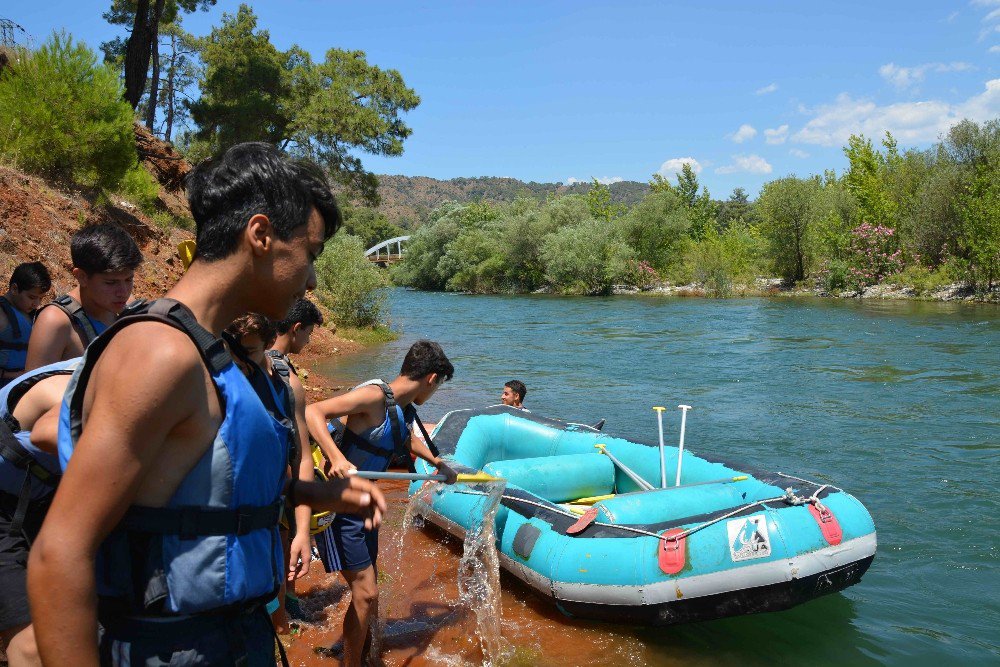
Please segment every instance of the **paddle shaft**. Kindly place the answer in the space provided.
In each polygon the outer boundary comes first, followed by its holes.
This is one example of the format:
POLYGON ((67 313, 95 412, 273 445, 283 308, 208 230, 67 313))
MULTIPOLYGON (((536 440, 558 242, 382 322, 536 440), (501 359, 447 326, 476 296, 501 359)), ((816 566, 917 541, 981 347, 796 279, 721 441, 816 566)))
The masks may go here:
POLYGON ((682 464, 682 458, 684 447, 686 420, 687 411, 691 409, 691 406, 683 405, 678 406, 682 411, 682 418, 680 431, 678 456, 675 483, 675 487, 680 487, 682 464))
MULTIPOLYGON (((392 480, 415 481, 446 481, 446 476, 442 474, 429 474, 394 472, 390 471, 380 472, 352 470, 347 474, 370 480, 392 480)), ((456 482, 461 483, 479 483, 493 481, 499 481, 499 478, 481 472, 469 474, 458 474, 456 482)))
POLYGON ((665 457, 663 425, 662 414, 665 408, 661 407, 656 407, 652 408, 657 412, 658 423, 659 443, 660 470, 661 476, 661 488, 667 488, 666 478, 665 457))
POLYGON ((651 490, 655 488, 649 483, 638 475, 615 457, 602 445, 599 446, 601 452, 608 456, 609 459, 617 466, 634 482, 643 490, 651 490))

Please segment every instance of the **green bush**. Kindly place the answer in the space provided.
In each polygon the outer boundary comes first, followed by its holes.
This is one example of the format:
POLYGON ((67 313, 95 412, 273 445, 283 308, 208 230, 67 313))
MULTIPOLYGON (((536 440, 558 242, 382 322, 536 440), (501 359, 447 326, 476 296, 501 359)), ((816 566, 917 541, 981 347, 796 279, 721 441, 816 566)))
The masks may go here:
POLYGON ((0 74, 0 157, 24 170, 71 181, 83 185, 115 190, 137 164, 133 130, 133 112, 124 100, 118 74, 109 67, 98 63, 95 53, 66 34, 55 34, 35 52, 19 51, 17 58, 0 74))
POLYGON ((692 244, 685 258, 690 276, 696 281, 703 284, 707 293, 716 297, 726 297, 731 296, 736 285, 748 286, 757 275, 762 242, 754 228, 738 224, 730 227, 720 234, 712 228, 706 231, 702 240, 692 244))
POLYGON ((899 287, 911 287, 917 295, 924 295, 932 293, 941 288, 956 282, 955 268, 947 264, 943 264, 934 270, 922 265, 912 265, 899 272, 885 279, 886 283, 899 287))
POLYGON ((817 286, 829 293, 835 293, 847 290, 852 280, 851 271, 851 265, 848 261, 836 259, 832 259, 824 262, 815 276, 817 286))
POLYGON ((317 297, 332 311, 334 319, 338 324, 361 327, 376 327, 382 323, 387 295, 385 289, 389 284, 384 272, 366 258, 362 241, 356 237, 344 234, 339 234, 326 243, 326 247, 316 264, 318 286, 317 297))
POLYGON ((123 177, 119 186, 119 193, 125 198, 135 203, 147 213, 153 212, 159 193, 159 186, 150 173, 140 165, 136 163, 123 177))
POLYGON ((613 285, 624 282, 630 271, 629 262, 635 260, 634 252, 628 245, 609 234, 607 223, 590 220, 574 226, 564 227, 546 237, 542 247, 542 256, 546 269, 546 278, 558 292, 570 294, 609 294, 613 285))

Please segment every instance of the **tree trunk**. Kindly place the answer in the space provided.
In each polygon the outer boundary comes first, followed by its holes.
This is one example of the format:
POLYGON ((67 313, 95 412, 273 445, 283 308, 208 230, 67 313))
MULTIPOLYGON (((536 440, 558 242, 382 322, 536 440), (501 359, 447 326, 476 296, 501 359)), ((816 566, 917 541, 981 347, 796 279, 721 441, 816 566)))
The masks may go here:
POLYGON ((171 141, 172 129, 175 111, 174 107, 175 101, 175 95, 174 86, 178 56, 177 51, 178 47, 177 42, 177 36, 173 33, 170 38, 171 48, 167 77, 166 92, 166 109, 164 135, 164 139, 167 143, 171 141))
MULTIPOLYGON (((159 40, 157 35, 153 40, 151 44, 152 73, 150 81, 149 97, 148 102, 146 124, 150 131, 155 134, 155 123, 160 73, 159 40)), ((158 5, 162 3, 163 0, 158 0, 158 5)))
POLYGON ((150 50, 149 0, 138 0, 132 30, 126 44, 125 65, 125 100, 136 110, 143 93, 149 66, 150 50))

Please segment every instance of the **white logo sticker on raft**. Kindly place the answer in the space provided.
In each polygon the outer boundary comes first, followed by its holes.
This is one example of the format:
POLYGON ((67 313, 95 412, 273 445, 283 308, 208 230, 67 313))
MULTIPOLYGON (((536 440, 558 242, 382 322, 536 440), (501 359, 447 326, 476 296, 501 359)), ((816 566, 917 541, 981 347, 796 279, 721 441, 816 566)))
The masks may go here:
POLYGON ((764 515, 749 516, 727 521, 727 528, 731 557, 734 562, 768 557, 771 553, 770 540, 766 520, 764 515))

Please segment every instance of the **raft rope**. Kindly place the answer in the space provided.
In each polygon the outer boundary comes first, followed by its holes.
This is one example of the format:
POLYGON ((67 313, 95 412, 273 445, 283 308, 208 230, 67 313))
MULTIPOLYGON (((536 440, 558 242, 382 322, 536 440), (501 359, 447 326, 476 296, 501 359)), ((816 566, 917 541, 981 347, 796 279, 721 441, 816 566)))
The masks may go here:
MULTIPOLYGON (((769 503, 783 501, 793 506, 798 506, 808 504, 814 504, 822 510, 823 506, 818 497, 819 493, 828 488, 838 488, 831 485, 818 485, 817 490, 809 497, 796 496, 791 487, 786 489, 785 494, 778 497, 754 501, 715 518, 679 533, 668 536, 633 527, 595 521, 591 524, 634 533, 670 542, 676 542, 715 524, 739 514, 751 508, 769 503)), ((504 494, 500 498, 545 509, 575 519, 580 517, 551 504, 546 504, 504 494)), ((455 489, 454 493, 486 496, 490 494, 477 491, 455 489)), ((782 475, 791 479, 799 479, 794 477, 782 475)), ((811 484, 808 480, 798 480, 811 484)))

